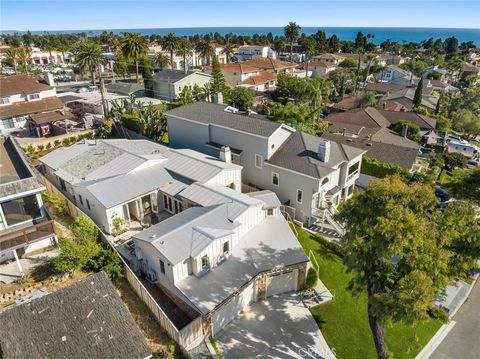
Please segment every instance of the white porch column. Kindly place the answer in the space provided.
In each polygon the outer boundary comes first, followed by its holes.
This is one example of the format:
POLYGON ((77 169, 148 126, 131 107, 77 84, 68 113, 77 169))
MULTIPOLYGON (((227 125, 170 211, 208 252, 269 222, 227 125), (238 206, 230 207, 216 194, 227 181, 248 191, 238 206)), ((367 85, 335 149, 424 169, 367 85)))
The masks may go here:
POLYGON ((21 274, 22 279, 25 275, 19 259, 17 253, 16 249, 13 250, 13 251, 16 262, 19 269, 21 273, 21 274))

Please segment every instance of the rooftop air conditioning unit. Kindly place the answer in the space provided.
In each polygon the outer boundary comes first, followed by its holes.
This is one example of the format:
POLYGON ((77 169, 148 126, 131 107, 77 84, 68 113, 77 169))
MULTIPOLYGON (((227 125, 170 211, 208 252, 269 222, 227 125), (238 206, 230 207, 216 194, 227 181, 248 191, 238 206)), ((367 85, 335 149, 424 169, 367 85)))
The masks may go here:
POLYGON ((156 272, 154 270, 150 269, 147 272, 147 280, 151 283, 152 283, 156 282, 157 278, 156 272))

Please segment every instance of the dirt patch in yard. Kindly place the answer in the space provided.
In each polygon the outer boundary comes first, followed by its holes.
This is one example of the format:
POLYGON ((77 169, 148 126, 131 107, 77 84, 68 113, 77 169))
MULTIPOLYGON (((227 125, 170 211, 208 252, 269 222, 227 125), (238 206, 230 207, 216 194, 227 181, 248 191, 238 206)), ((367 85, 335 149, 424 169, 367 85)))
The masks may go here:
POLYGON ((170 339, 165 330, 163 330, 149 309, 141 299, 137 295, 126 279, 124 277, 123 279, 115 280, 114 284, 118 291, 118 292, 145 338, 147 343, 152 351, 155 357, 165 357, 163 356, 167 349, 170 339))

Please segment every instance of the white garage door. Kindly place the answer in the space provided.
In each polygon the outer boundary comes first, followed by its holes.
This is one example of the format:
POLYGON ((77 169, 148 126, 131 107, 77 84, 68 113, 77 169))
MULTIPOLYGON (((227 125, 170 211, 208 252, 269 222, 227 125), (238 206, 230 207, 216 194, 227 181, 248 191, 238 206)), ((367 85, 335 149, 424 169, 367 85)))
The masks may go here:
POLYGON ((235 318, 239 314, 250 304, 254 301, 255 297, 254 283, 250 283, 245 289, 216 312, 213 315, 211 319, 212 325, 212 335, 215 336, 221 329, 235 318))
POLYGON ((278 275, 272 276, 267 277, 267 298, 275 295, 292 291, 296 290, 297 276, 297 270, 292 270, 294 271, 283 273, 278 275))

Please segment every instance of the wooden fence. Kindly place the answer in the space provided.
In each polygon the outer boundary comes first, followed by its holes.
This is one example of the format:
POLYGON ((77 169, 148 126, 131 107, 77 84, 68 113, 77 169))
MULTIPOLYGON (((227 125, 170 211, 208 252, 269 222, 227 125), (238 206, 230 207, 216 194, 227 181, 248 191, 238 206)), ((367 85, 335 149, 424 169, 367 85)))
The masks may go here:
MULTIPOLYGON (((141 282, 137 276, 128 265, 123 258, 118 252, 108 236, 92 221, 98 229, 103 241, 109 245, 117 254, 121 260, 124 266, 127 280, 137 294, 148 307, 163 329, 180 345, 184 352, 184 354, 188 356, 187 350, 190 350, 203 341, 204 337, 202 325, 202 317, 200 316, 195 319, 179 331, 159 305, 141 282)), ((73 218, 83 216, 90 218, 73 203, 45 177, 43 175, 43 180, 47 189, 48 190, 61 196, 67 204, 69 213, 73 218)))

